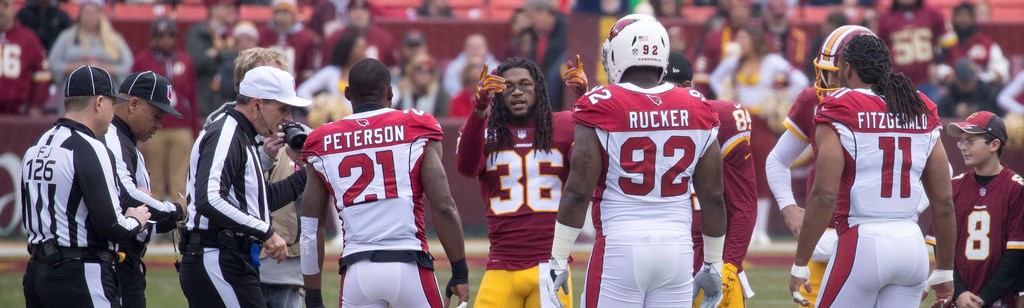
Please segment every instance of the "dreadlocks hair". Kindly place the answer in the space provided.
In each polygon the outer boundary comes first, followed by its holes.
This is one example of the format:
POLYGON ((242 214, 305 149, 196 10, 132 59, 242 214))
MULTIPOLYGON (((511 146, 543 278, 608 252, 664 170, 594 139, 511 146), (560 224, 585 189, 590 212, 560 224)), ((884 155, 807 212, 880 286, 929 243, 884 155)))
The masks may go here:
MULTIPOLYGON (((543 74, 533 61, 517 57, 506 60, 497 69, 499 76, 511 69, 516 68, 527 69, 535 85, 534 90, 535 103, 532 108, 532 112, 536 117, 534 135, 533 149, 547 151, 552 147, 553 123, 553 117, 543 74)), ((508 123, 513 117, 512 113, 504 103, 504 94, 498 92, 493 95, 491 112, 487 126, 485 153, 489 154, 503 147, 512 145, 512 135, 508 127, 508 123)))
POLYGON ((928 111, 924 101, 917 92, 912 81, 902 73, 897 73, 892 70, 892 64, 888 48, 880 38, 870 35, 861 35, 853 38, 843 47, 842 59, 853 67, 859 78, 864 82, 872 85, 872 91, 880 96, 886 102, 889 113, 898 116, 902 121, 907 121, 928 111))

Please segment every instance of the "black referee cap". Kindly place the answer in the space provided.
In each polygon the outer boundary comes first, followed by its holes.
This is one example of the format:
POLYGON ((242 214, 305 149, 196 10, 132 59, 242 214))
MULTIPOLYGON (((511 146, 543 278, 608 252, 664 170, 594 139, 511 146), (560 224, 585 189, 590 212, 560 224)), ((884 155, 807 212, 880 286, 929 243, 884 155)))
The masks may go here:
POLYGON ((178 118, 183 116, 173 108, 174 93, 171 84, 166 78, 151 71, 131 73, 120 86, 119 92, 140 98, 148 102, 163 111, 178 118))
POLYGON ((96 96, 100 95, 113 97, 117 101, 127 101, 114 93, 113 82, 109 73, 102 68, 85 65, 76 69, 69 74, 65 89, 64 97, 91 96, 96 96))

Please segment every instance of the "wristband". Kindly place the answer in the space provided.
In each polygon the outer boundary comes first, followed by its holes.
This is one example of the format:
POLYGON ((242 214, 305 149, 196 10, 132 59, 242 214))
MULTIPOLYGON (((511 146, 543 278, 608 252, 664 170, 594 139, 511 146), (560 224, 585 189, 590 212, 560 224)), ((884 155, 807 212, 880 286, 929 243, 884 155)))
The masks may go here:
POLYGON ((322 293, 321 289, 315 289, 305 288, 305 302, 307 308, 315 308, 324 307, 323 302, 322 293))
POLYGON ((450 279, 457 281, 457 282, 468 283, 468 275, 469 271, 465 257, 461 259, 456 261, 450 262, 452 270, 452 278, 450 279))
POLYGON ((560 222, 556 221, 551 256, 556 259, 568 259, 576 239, 583 229, 580 228, 576 228, 565 225, 560 222))
POLYGON ((705 263, 721 263, 723 260, 725 236, 714 237, 705 235, 702 235, 704 244, 703 250, 705 263))
POLYGON ((317 218, 304 216, 300 218, 301 229, 300 236, 300 264, 303 275, 314 275, 320 273, 320 262, 319 258, 317 234, 319 222, 317 218))
POLYGON ((953 281, 953 270, 934 269, 930 275, 927 280, 927 284, 929 287, 943 283, 953 281))
POLYGON ((795 264, 793 264, 791 268, 791 276, 799 278, 808 279, 809 279, 810 275, 809 267, 805 266, 799 266, 795 264))

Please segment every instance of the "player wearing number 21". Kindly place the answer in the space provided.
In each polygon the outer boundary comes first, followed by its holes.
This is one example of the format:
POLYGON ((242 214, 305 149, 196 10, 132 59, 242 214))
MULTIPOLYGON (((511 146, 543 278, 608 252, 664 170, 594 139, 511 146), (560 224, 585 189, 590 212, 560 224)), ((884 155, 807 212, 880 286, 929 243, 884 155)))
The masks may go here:
POLYGON ((699 92, 662 82, 668 63, 669 51, 667 30, 653 17, 642 15, 629 15, 615 22, 604 46, 604 63, 611 85, 592 89, 577 101, 574 108, 576 123, 571 168, 560 201, 551 253, 551 277, 544 280, 550 289, 559 290, 567 286, 568 273, 564 265, 583 224, 588 205, 593 202, 593 219, 597 234, 587 271, 582 307, 689 307, 695 290, 704 289, 704 297, 701 307, 716 307, 722 296, 722 258, 726 225, 726 213, 723 199, 721 150, 716 138, 719 124, 718 112, 699 92), (692 276, 693 249, 691 239, 692 207, 689 188, 691 179, 702 208, 701 217, 704 234, 704 267, 696 277, 692 276))
MULTIPOLYGON (((554 230, 554 222, 563 184, 568 174, 573 124, 571 112, 551 112, 543 74, 532 61, 520 58, 513 58, 503 62, 492 74, 486 74, 487 68, 482 71, 474 102, 474 111, 463 126, 457 152, 457 167, 464 176, 479 179, 481 193, 487 207, 488 235, 491 244, 486 271, 476 297, 475 307, 549 307, 555 304, 547 300, 555 294, 547 294, 541 283, 549 273, 548 259, 554 230)), ((572 308, 572 293, 557 295, 561 304, 572 308)), ((581 70, 575 69, 583 79, 579 93, 585 92, 586 82, 581 70)))
POLYGON ((815 133, 816 170, 799 239, 790 285, 795 300, 800 299, 798 288, 809 289, 807 265, 816 244, 832 218, 838 235, 837 249, 831 258, 816 303, 818 307, 916 307, 926 286, 934 288, 939 303, 947 303, 952 295, 953 245, 955 240, 954 221, 946 154, 940 139, 941 128, 935 104, 914 89, 912 82, 904 75, 893 71, 887 47, 877 36, 859 35, 850 39, 839 53, 838 72, 839 89, 829 94, 817 107, 815 118, 817 126, 815 133), (928 276, 929 261, 923 236, 917 223, 918 215, 917 206, 925 195, 931 200, 932 222, 936 232, 936 269, 928 276))
MULTIPOLYGON (((1021 267, 1024 259, 1024 179, 1000 163, 1000 157, 1008 136, 1002 120, 991 112, 983 111, 971 115, 965 121, 948 124, 947 133, 959 138, 958 145, 968 170, 952 179, 953 196, 957 225, 957 238, 955 254, 954 296, 957 306, 962 308, 985 307, 1013 307, 1013 282, 1023 283, 1021 267)), ((928 236, 925 240, 930 244, 934 244, 934 236, 928 236)))
POLYGON ((324 254, 323 227, 328 215, 326 210, 329 196, 334 196, 333 205, 343 223, 345 245, 341 254, 340 269, 342 285, 340 307, 446 307, 452 293, 458 295, 459 302, 469 302, 468 277, 461 222, 449 189, 445 171, 441 163, 441 127, 431 115, 417 110, 397 110, 389 108, 392 97, 390 71, 376 59, 363 59, 352 66, 345 97, 353 103, 353 114, 333 123, 319 127, 309 135, 303 149, 303 159, 314 168, 307 168, 308 180, 303 197, 300 241, 302 270, 305 277, 306 307, 324 307, 320 297, 321 269, 324 254), (424 194, 429 200, 436 233, 452 266, 452 276, 446 287, 447 295, 442 301, 433 272, 433 259, 429 254, 424 221, 425 209, 424 194))

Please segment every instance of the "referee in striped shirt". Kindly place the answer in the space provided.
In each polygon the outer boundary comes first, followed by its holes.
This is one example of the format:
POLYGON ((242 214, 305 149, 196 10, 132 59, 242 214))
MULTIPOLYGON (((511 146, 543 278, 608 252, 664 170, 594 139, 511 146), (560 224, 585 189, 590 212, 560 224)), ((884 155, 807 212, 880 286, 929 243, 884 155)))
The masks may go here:
POLYGON ((268 185, 263 175, 256 138, 259 134, 265 138, 276 135, 283 123, 291 120, 292 107, 306 107, 310 101, 296 97, 294 78, 285 71, 267 66, 260 66, 248 71, 241 82, 237 104, 218 115, 203 129, 191 151, 187 187, 188 217, 181 241, 183 256, 179 277, 183 292, 192 307, 266 307, 257 270, 260 251, 257 245, 262 245, 268 256, 280 262, 287 257, 286 242, 274 232, 269 213, 297 199, 305 184, 305 172, 299 172, 279 182, 268 185))
POLYGON ((122 207, 140 204, 147 205, 156 223, 140 231, 134 239, 122 245, 120 252, 124 253, 124 260, 117 265, 118 280, 121 288, 121 299, 123 307, 145 307, 146 268, 142 260, 148 244, 155 233, 167 232, 176 228, 178 223, 184 219, 182 206, 171 202, 157 200, 148 193, 150 186, 149 176, 144 159, 135 143, 148 141, 161 126, 161 120, 165 113, 180 118, 181 114, 172 107, 173 90, 170 83, 166 78, 151 71, 132 73, 126 77, 119 90, 120 94, 129 101, 114 106, 114 117, 105 136, 105 143, 115 157, 117 179, 124 189, 121 194, 131 201, 122 203, 122 207))
POLYGON ((24 156, 21 184, 22 193, 23 225, 28 235, 30 257, 23 282, 26 307, 121 307, 115 267, 118 244, 129 241, 138 234, 150 217, 146 206, 128 208, 122 216, 119 195, 121 190, 116 181, 112 154, 98 138, 105 134, 114 115, 113 104, 122 99, 116 96, 110 76, 104 69, 84 65, 71 73, 65 88, 65 116, 57 120, 53 128, 44 133, 36 144, 29 148, 24 156))

